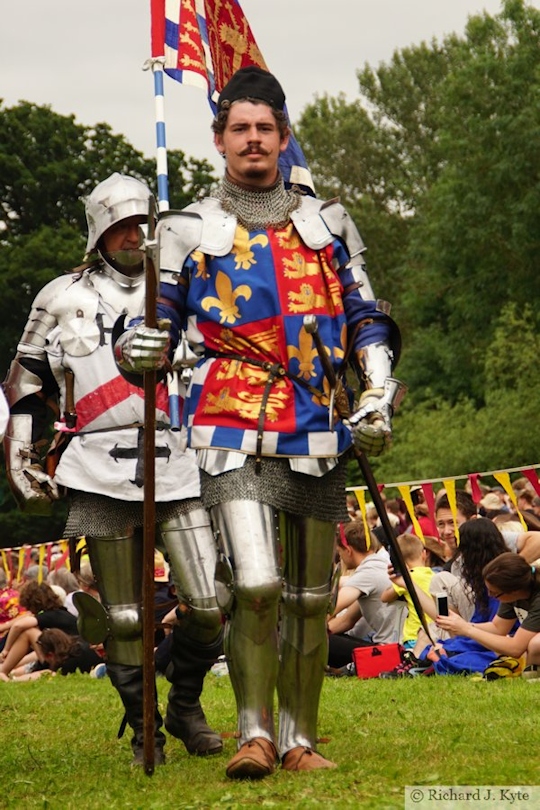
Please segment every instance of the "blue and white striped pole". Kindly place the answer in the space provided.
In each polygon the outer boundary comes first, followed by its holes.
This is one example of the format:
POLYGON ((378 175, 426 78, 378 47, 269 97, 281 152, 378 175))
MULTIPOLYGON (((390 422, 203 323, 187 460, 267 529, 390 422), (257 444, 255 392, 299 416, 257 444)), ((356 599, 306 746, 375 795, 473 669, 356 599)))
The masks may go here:
MULTIPOLYGON (((145 65, 145 69, 151 67, 154 79, 154 88, 156 131, 156 162, 157 176, 158 208, 159 214, 170 210, 169 198, 165 116, 164 97, 164 72, 163 67, 165 60, 164 56, 151 58, 145 65)), ((175 370, 167 374, 167 381, 169 405, 169 417, 172 430, 181 430, 179 409, 180 405, 178 381, 178 371, 175 370)))
POLYGON ((156 121, 156 153, 157 175, 158 199, 158 209, 160 213, 169 210, 168 172, 167 157, 165 119, 163 69, 164 57, 159 57, 151 60, 151 63, 154 79, 155 115, 156 121))

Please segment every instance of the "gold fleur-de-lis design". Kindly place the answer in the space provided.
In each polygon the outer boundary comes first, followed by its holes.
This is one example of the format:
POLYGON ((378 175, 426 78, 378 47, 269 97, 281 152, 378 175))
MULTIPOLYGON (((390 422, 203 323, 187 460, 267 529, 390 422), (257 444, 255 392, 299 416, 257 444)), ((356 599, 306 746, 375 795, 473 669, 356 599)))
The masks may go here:
POLYGON ((208 277, 206 262, 206 258, 203 252, 197 250, 192 252, 191 257, 194 262, 196 262, 197 268, 195 272, 195 278, 201 278, 206 281, 208 277))
POLYGON ((231 280, 224 272, 218 271, 216 278, 216 290, 218 297, 212 296, 208 296, 202 299, 201 304, 204 310, 208 312, 215 307, 220 310, 220 324, 228 323, 233 324, 240 316, 240 312, 235 302, 238 298, 243 297, 246 301, 250 299, 252 294, 251 288, 247 285, 240 285, 233 289, 231 280))
POLYGON ((313 360, 317 355, 317 351, 313 344, 313 338, 302 326, 298 335, 298 347, 291 345, 286 346, 290 358, 299 360, 299 376, 307 381, 316 376, 313 360))
POLYGON ((250 239, 247 230, 241 227, 237 227, 235 237, 233 253, 235 257, 235 269, 241 269, 248 270, 255 263, 256 263, 252 247, 257 244, 265 248, 268 243, 268 236, 260 234, 250 239))

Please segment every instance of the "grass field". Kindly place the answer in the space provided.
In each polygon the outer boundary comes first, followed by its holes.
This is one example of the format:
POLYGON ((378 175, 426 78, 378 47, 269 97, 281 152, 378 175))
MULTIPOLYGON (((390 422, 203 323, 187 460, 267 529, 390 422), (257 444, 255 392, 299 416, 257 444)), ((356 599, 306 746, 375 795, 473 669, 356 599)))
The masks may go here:
MULTIPOLYGON (((128 734, 120 741, 116 737, 121 716, 120 701, 107 679, 95 680, 81 674, 26 683, 1 683, 0 808, 70 810, 149 810, 217 808, 334 808, 403 808, 405 785, 531 785, 540 783, 540 725, 539 721, 540 683, 518 679, 489 682, 458 676, 405 679, 396 681, 345 679, 326 679, 321 704, 319 729, 322 753, 340 765, 336 770, 308 774, 280 772, 262 782, 232 782, 223 775, 226 763, 236 750, 233 738, 225 739, 223 755, 208 758, 190 757, 178 740, 167 739, 167 764, 146 777, 142 769, 132 769, 128 734)), ((210 723, 223 734, 235 732, 234 700, 229 678, 208 675, 203 699, 210 723)), ((163 679, 158 680, 159 705, 165 704, 169 684, 163 679)))

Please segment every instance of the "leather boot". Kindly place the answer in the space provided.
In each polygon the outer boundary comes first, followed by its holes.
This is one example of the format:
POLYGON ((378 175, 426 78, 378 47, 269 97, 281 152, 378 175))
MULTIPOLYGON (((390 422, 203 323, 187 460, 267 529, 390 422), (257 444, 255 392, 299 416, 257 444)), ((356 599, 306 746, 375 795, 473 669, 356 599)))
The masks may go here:
POLYGON ((229 761, 226 771, 226 775, 232 779, 261 779, 273 773, 275 769, 277 758, 276 748, 272 742, 264 738, 254 738, 241 746, 233 758, 229 761))
MULTIPOLYGON (((143 670, 141 666, 130 666, 112 663, 107 663, 107 669, 111 682, 119 694, 125 709, 125 720, 133 730, 133 735, 131 742, 133 753, 132 765, 144 765, 144 759, 143 750, 144 746, 143 733, 143 670)), ((154 764, 159 765, 166 763, 163 749, 166 738, 161 730, 162 718, 157 707, 157 694, 155 694, 156 703, 154 727, 154 764)), ((118 737, 121 737, 125 726, 123 721, 118 737)))
POLYGON ((223 745, 220 735, 209 728, 199 700, 206 674, 222 652, 222 632, 214 643, 207 645, 198 644, 183 633, 180 626, 174 626, 173 631, 173 641, 171 651, 171 661, 166 670, 166 677, 172 685, 169 693, 167 710, 165 720, 165 728, 171 735, 181 740, 189 753, 201 756, 217 754, 222 751, 223 745))

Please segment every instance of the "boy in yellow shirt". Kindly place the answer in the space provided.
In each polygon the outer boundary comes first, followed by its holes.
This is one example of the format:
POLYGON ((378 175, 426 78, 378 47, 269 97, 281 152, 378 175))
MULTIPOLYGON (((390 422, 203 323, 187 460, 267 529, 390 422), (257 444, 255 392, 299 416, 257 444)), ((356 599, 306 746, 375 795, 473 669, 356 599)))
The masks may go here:
MULTIPOLYGON (((383 673, 384 676, 392 677, 406 674, 405 668, 414 667, 422 667, 424 662, 418 661, 412 653, 417 640, 418 633, 421 628, 422 624, 402 577, 391 573, 392 586, 386 589, 381 595, 381 601, 391 603, 400 598, 404 598, 407 604, 408 614, 403 627, 402 644, 405 650, 405 667, 398 667, 394 673, 383 673)), ((415 586, 423 591, 432 599, 429 589, 430 582, 434 574, 433 570, 426 565, 427 552, 422 541, 413 534, 401 534, 397 539, 404 560, 415 586)))

